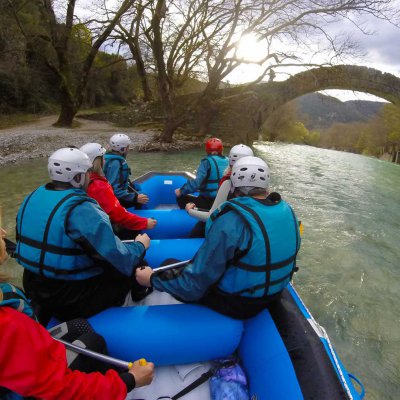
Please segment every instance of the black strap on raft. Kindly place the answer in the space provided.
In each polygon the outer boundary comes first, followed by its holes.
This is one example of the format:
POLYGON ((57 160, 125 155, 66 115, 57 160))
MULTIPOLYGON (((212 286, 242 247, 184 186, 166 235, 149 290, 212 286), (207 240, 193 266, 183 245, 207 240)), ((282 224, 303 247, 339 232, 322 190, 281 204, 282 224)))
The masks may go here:
POLYGON ((236 364, 238 360, 234 359, 233 360, 229 360, 223 363, 217 368, 211 368, 190 384, 179 392, 173 396, 161 396, 156 400, 163 400, 161 399, 170 400, 176 400, 184 396, 192 391, 204 383, 214 375, 220 369, 230 367, 236 364))
POLYGON ((205 382, 215 374, 215 369, 211 368, 206 372, 204 373, 197 379, 182 390, 173 396, 172 397, 164 396, 158 398, 157 400, 166 399, 176 400, 184 396, 205 382))

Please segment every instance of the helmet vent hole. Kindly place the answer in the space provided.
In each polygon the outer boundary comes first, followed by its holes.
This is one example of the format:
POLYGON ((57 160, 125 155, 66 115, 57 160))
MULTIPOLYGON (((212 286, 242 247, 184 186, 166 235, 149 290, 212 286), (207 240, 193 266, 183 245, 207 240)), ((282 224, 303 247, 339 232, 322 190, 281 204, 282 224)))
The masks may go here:
POLYGON ((56 174, 61 175, 62 175, 62 172, 60 171, 56 171, 56 174))
POLYGON ((64 168, 68 171, 71 171, 71 168, 68 167, 64 168))
POLYGON ((60 164, 55 162, 54 165, 55 166, 60 166, 60 164))
POLYGON ((264 172, 264 169, 258 168, 258 171, 263 172, 264 172))
POLYGON ((239 170, 241 171, 245 171, 249 168, 246 167, 244 167, 239 170))
POLYGON ((263 177, 258 178, 263 181, 265 181, 265 178, 263 177))

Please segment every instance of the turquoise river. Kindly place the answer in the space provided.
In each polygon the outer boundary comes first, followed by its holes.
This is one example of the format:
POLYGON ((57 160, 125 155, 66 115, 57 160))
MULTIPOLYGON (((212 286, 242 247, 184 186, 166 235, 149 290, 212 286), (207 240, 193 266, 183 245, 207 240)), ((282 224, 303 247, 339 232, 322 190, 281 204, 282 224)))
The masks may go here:
MULTIPOLYGON (((291 203, 304 226, 304 233, 298 264, 300 268, 294 279, 295 286, 318 322, 326 329, 340 357, 349 371, 362 380, 366 388, 368 400, 400 398, 400 179, 400 166, 364 156, 304 146, 263 143, 255 144, 256 153, 268 162, 272 176, 272 189, 280 193, 284 199, 291 203)), ((2 167, 0 171, 0 204, 3 209, 3 224, 13 239, 16 213, 24 197, 37 186, 48 180, 45 160, 41 159, 2 167)), ((202 153, 195 151, 165 154, 161 153, 130 154, 128 160, 136 177, 149 170, 187 170, 194 173, 202 153)), ((9 260, 6 268, 12 275, 15 282, 20 282, 22 270, 13 260, 9 260)))

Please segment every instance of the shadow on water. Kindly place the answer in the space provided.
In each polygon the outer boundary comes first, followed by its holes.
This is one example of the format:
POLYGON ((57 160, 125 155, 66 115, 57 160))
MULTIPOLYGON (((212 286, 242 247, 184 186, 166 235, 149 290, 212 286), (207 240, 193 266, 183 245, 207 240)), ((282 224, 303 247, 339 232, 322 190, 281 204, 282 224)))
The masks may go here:
MULTIPOLYGON (((278 144, 258 143, 255 147, 256 153, 267 161, 271 169, 272 177, 271 187, 282 194, 283 198, 292 204, 305 228, 298 264, 301 269, 295 277, 295 283, 305 302, 318 320, 327 330, 347 368, 361 378, 367 388, 367 399, 397 399, 400 391, 400 312, 399 308, 400 278, 399 266, 400 254, 400 166, 370 158, 352 154, 303 146, 278 144)), ((41 159, 0 168, 0 203, 3 207, 3 218, 5 226, 12 238, 15 224, 15 215, 25 195, 47 180, 46 161, 41 159)), ((131 153, 128 160, 135 177, 150 170, 186 170, 194 173, 202 154, 200 150, 172 153, 131 153)), ((11 259, 7 267, 16 282, 20 281, 21 269, 11 259)))

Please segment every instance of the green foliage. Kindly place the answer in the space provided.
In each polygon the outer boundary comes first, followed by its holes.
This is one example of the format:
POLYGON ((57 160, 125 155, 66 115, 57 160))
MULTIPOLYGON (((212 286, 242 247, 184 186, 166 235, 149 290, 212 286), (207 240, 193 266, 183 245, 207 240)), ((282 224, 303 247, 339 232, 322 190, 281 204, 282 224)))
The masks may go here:
POLYGON ((302 143, 315 146, 318 145, 320 138, 320 133, 315 131, 311 132, 305 127, 304 123, 299 121, 296 103, 295 102, 291 102, 276 110, 266 122, 263 127, 263 138, 272 141, 279 141, 302 144, 302 143))
MULTIPOLYGON (((0 2, 0 113, 7 114, 24 112, 31 113, 41 113, 54 112, 60 102, 58 89, 60 85, 59 77, 49 68, 48 63, 58 64, 54 48, 51 46, 47 22, 41 18, 39 2, 24 2, 16 0, 12 3, 18 10, 19 22, 23 28, 26 36, 22 33, 8 2, 0 2)), ((135 96, 135 88, 139 86, 135 66, 129 66, 121 57, 100 51, 96 57, 84 98, 84 106, 89 107, 96 107, 108 104, 128 104, 135 96)), ((70 79, 75 86, 81 74, 83 62, 89 51, 92 44, 92 33, 83 23, 73 25, 69 50, 69 55, 71 70, 70 79)), ((60 24, 57 28, 61 31, 65 26, 60 24)))
POLYGON ((400 144, 400 107, 390 104, 389 104, 384 107, 382 115, 385 125, 388 130, 388 140, 391 144, 399 146, 400 144))
POLYGON ((308 145, 315 146, 316 146, 319 144, 320 140, 320 132, 316 131, 310 131, 312 132, 308 132, 308 134, 304 139, 304 143, 308 145))

